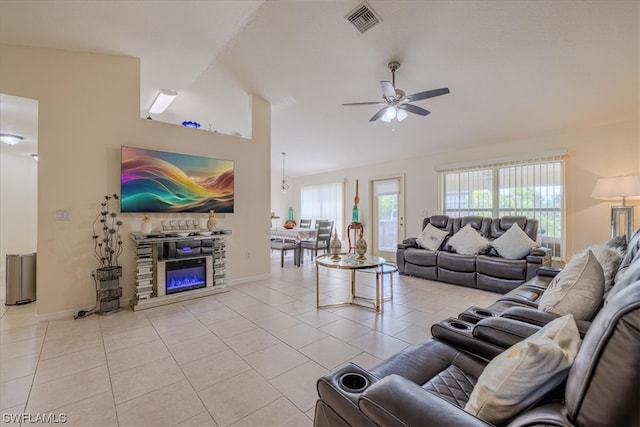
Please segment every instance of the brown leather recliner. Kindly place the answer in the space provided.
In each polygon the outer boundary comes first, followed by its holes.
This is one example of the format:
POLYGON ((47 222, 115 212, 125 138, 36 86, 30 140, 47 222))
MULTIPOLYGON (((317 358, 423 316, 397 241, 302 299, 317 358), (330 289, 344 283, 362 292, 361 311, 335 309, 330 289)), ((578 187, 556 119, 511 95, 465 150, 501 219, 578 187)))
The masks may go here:
MULTIPOLYGON (((442 342, 432 339, 397 354, 368 371, 351 364, 320 379, 317 384, 319 397, 316 408, 314 425, 364 425, 447 426, 490 425, 463 410, 478 379, 489 361, 457 350, 442 342)), ((615 426, 640 424, 640 365, 637 360, 640 349, 640 280, 616 294, 599 312, 585 336, 575 361, 569 372, 565 387, 550 393, 538 403, 509 421, 510 426, 550 425, 561 426, 615 426)))

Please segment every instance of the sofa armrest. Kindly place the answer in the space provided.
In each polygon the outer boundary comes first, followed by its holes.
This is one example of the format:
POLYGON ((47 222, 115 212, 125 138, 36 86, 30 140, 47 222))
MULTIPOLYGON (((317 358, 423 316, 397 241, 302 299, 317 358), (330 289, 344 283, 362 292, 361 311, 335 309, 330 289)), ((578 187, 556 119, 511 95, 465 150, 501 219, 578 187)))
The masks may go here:
POLYGON ((405 272, 405 260, 404 253, 406 249, 411 248, 419 248, 415 238, 410 238, 408 239, 404 239, 403 242, 397 245, 396 256, 396 264, 398 268, 398 273, 404 276, 405 272))
MULTIPOLYGON (((526 307, 511 307, 503 312, 501 315, 502 318, 511 319, 539 326, 543 326, 560 316, 552 313, 540 311, 539 310, 526 307)), ((580 320, 576 320, 576 324, 581 337, 584 337, 591 324, 591 321, 580 320)))
POLYGON ((501 314, 502 318, 511 319, 539 326, 543 326, 560 316, 548 312, 544 312, 533 308, 525 307, 510 307, 501 314))
POLYGON ((546 266, 541 266, 543 267, 539 267, 536 271, 537 276, 551 277, 555 277, 562 270, 561 268, 546 266))
POLYGON ((506 349, 530 336, 540 330, 540 326, 511 319, 498 317, 492 317, 486 319, 480 320, 473 329, 473 337, 479 340, 487 342, 500 347, 506 349))
POLYGON ((540 246, 541 247, 536 247, 531 249, 529 253, 529 256, 536 256, 544 258, 550 258, 551 256, 551 249, 546 247, 540 246))
POLYGON ((530 280, 531 278, 535 277, 538 269, 542 266, 551 266, 551 249, 544 247, 538 247, 531 249, 526 257, 527 267, 526 276, 526 280, 530 280))
POLYGON ((414 248, 418 248, 419 247, 417 243, 417 238, 413 237, 413 238, 404 239, 402 242, 398 244, 398 249, 414 248))
POLYGON ((376 424, 382 426, 463 426, 490 426, 482 420, 466 412, 461 408, 423 389, 418 385, 396 374, 392 374, 375 383, 365 391, 358 401, 359 408, 366 416, 376 424))
POLYGON ((456 318, 447 318, 432 325, 431 332, 433 338, 446 343, 453 347, 470 353, 487 360, 491 360, 506 348, 489 341, 476 338, 473 334, 474 324, 465 322, 456 318))

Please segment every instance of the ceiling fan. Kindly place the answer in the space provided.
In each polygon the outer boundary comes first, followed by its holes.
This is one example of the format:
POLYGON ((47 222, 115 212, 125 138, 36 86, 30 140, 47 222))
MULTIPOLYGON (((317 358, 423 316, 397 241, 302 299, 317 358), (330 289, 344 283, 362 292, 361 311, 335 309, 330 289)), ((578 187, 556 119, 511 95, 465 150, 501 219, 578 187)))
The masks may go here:
POLYGON ((386 122, 389 122, 395 118, 399 121, 403 120, 408 116, 407 112, 409 112, 423 116, 430 114, 430 111, 409 103, 450 93, 449 88, 444 88, 426 91, 421 92, 405 96, 405 92, 395 87, 395 71, 400 67, 400 63, 396 61, 392 61, 387 65, 392 74, 392 81, 380 81, 383 94, 383 101, 351 103, 342 104, 343 106, 366 105, 383 105, 383 107, 370 118, 371 122, 381 119, 386 122))

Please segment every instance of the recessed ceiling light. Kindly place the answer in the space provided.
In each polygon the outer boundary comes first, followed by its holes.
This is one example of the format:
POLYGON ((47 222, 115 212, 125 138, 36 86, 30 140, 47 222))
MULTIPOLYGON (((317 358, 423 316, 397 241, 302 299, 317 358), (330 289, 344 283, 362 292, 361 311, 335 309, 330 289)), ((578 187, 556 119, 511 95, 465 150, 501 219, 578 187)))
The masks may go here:
POLYGON ((11 145, 15 145, 19 143, 23 140, 23 137, 21 136, 10 134, 0 134, 0 141, 6 144, 11 145))

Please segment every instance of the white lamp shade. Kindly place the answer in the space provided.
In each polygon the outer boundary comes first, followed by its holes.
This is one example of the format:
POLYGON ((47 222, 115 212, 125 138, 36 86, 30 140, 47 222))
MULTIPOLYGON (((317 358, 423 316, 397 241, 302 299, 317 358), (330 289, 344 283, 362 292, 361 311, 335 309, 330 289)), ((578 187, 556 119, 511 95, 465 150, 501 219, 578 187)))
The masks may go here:
POLYGON ((608 200, 619 200, 624 198, 631 199, 635 199, 640 198, 640 176, 622 176, 624 177, 601 178, 597 181, 593 191, 591 197, 595 199, 608 200))

